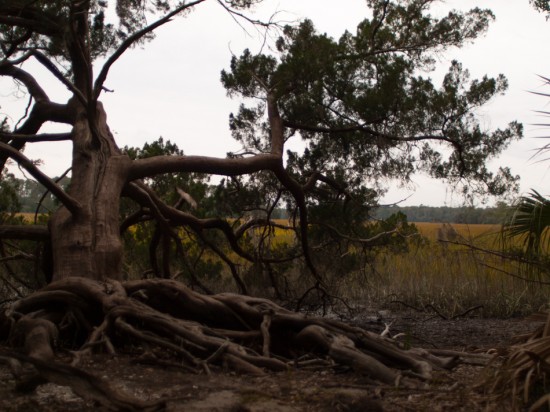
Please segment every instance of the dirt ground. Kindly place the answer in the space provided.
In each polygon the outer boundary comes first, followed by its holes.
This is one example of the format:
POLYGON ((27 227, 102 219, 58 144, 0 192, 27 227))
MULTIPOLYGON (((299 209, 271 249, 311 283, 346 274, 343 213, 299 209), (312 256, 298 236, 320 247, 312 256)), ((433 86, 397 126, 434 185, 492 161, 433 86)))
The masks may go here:
MULTIPOLYGON (((209 376, 191 374, 173 365, 160 366, 127 353, 114 357, 96 355, 81 366, 117 384, 120 389, 140 399, 168 399, 166 411, 177 412, 211 411, 228 412, 356 411, 464 411, 473 412, 486 410, 486 399, 471 387, 478 382, 484 371, 484 367, 468 364, 461 364, 452 371, 436 371, 432 382, 424 387, 413 389, 398 388, 376 384, 367 378, 337 367, 314 370, 297 370, 257 377, 243 376, 232 373, 216 372, 209 376)), ((539 325, 521 319, 482 319, 473 317, 447 320, 430 313, 380 311, 371 313, 366 312, 351 321, 372 330, 382 331, 388 323, 391 335, 403 334, 398 338, 413 346, 482 352, 509 345, 513 336, 533 329, 539 325)), ((71 411, 88 412, 102 410, 99 406, 78 397, 68 388, 51 384, 43 384, 32 394, 19 394, 14 389, 15 383, 6 367, 0 365, 0 411, 71 411)))

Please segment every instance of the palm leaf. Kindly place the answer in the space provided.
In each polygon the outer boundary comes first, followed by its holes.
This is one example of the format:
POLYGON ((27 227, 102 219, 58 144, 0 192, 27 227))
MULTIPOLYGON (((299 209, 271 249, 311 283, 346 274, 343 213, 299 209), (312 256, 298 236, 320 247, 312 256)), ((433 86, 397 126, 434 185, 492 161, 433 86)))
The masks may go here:
MULTIPOLYGON (((538 149, 535 155, 536 156, 540 155, 541 153, 546 152, 550 150, 550 144, 546 144, 538 149)), ((539 78, 543 80, 545 85, 550 85, 550 78, 544 76, 538 75, 539 78)), ((550 97, 550 93, 538 92, 531 91, 532 94, 538 95, 546 97, 550 97)), ((538 113, 544 116, 550 117, 550 111, 539 110, 534 113, 538 113)), ((535 126, 548 127, 550 124, 544 123, 538 123, 533 125, 535 126)), ((541 138, 550 138, 550 136, 541 136, 541 138)), ((547 160, 549 159, 544 159, 547 160)))
POLYGON ((530 194, 521 197, 516 204, 512 215, 503 226, 502 233, 503 240, 510 246, 519 240, 522 244, 525 255, 529 257, 540 256, 548 245, 550 240, 548 230, 546 230, 550 225, 550 200, 533 189, 530 194))

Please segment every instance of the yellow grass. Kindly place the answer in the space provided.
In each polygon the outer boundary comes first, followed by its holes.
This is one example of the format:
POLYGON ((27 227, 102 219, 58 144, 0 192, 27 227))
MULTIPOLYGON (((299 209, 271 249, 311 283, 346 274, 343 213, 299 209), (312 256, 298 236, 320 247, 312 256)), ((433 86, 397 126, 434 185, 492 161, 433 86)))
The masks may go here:
MULTIPOLYGON (((341 251, 318 255, 318 269, 326 279, 335 294, 345 297, 351 303, 358 303, 399 309, 409 305, 426 311, 431 306, 450 317, 459 315, 470 308, 480 306, 473 314, 483 316, 511 316, 533 312, 549 302, 549 290, 547 286, 535 283, 528 283, 513 276, 523 276, 521 268, 517 264, 493 255, 459 245, 468 243, 479 248, 498 250, 500 226, 432 223, 416 223, 423 240, 411 237, 408 250, 382 249, 371 255, 357 257, 355 264, 346 265, 362 250, 351 246, 346 254, 341 251)), ((212 269, 205 269, 205 276, 209 277, 217 264, 221 269, 220 277, 213 277, 211 287, 217 290, 230 290, 234 285, 231 273, 222 259, 210 250, 203 250, 192 234, 181 230, 180 234, 185 246, 187 258, 192 264, 198 258, 212 269)), ((262 242, 265 248, 271 248, 272 253, 289 254, 283 248, 298 244, 291 222, 281 219, 274 222, 289 229, 278 227, 272 229, 269 236, 261 229, 249 230, 242 240, 243 247, 252 248, 262 242)), ((262 278, 262 272, 227 248, 223 251, 236 263, 240 275, 249 285, 253 285, 252 292, 263 293, 270 288, 270 281, 262 278)), ((306 285, 310 273, 298 263, 289 263, 276 275, 306 285)), ((144 241, 143 234, 131 232, 137 242, 144 241)), ((197 266, 197 275, 201 277, 202 269, 197 266)), ((301 285, 294 291, 299 297, 301 285)), ((175 268, 174 273, 182 269, 175 268)))
POLYGON ((456 231, 463 239, 472 239, 484 237, 494 237, 494 235, 498 234, 501 228, 501 225, 484 224, 455 224, 433 223, 421 222, 415 224, 421 234, 430 240, 438 240, 438 232, 446 227, 450 227, 456 231))
POLYGON ((412 245, 407 253, 395 253, 383 252, 376 257, 373 274, 362 278, 365 283, 363 291, 367 293, 368 299, 394 308, 410 306, 423 310, 433 307, 450 317, 458 315, 474 307, 479 307, 475 314, 487 316, 511 316, 533 312, 549 302, 549 287, 535 282, 527 282, 514 276, 525 276, 517 263, 504 259, 499 256, 456 244, 468 243, 478 248, 498 251, 500 225, 477 225, 430 223, 418 223, 417 227, 428 242, 412 245), (441 239, 442 235, 449 237, 449 231, 455 234, 453 239, 441 239))
MULTIPOLYGON (((446 224, 442 223, 416 223, 417 228, 425 240, 412 239, 407 253, 383 250, 362 267, 342 274, 343 262, 330 261, 321 264, 319 268, 335 292, 348 298, 351 303, 359 302, 396 309, 409 305, 427 311, 432 307, 449 317, 457 316, 474 307, 480 307, 472 314, 482 316, 511 316, 533 312, 548 303, 548 287, 535 283, 527 283, 512 276, 521 274, 521 269, 517 264, 460 244, 470 244, 480 249, 498 250, 501 225, 446 224)), ((296 244, 294 231, 276 227, 267 241, 271 246, 296 244)), ((255 243, 262 237, 262 231, 258 229, 250 232, 249 239, 255 243)), ((295 267, 288 276, 298 279, 303 274, 295 267)), ((276 224, 290 226, 292 222, 277 219, 276 224)), ((353 254, 356 250, 352 247, 349 252, 353 254)), ((244 261, 237 259, 244 266, 244 261)))
MULTIPOLYGON (((24 222, 27 223, 34 223, 35 215, 35 213, 17 213, 16 216, 20 216, 23 217, 24 222)), ((39 214, 38 217, 39 219, 44 216, 43 214, 39 214)))

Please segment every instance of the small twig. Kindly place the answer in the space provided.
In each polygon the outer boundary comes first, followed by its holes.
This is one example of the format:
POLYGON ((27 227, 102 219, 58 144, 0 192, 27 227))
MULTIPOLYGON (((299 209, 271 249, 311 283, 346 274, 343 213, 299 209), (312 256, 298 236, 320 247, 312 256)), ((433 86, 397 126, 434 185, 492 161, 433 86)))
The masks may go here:
POLYGON ((414 306, 408 304, 402 301, 398 300, 393 300, 389 302, 391 303, 395 303, 400 304, 407 307, 412 309, 418 312, 425 312, 425 310, 423 309, 418 308, 414 306))
POLYGON ((388 323, 384 323, 385 327, 385 328, 381 334, 379 335, 382 337, 384 337, 388 335, 390 331, 390 327, 392 326, 393 322, 388 323))
POLYGON ((424 306, 426 307, 424 308, 428 309, 432 309, 440 318, 444 320, 448 320, 448 317, 447 317, 441 313, 431 304, 428 304, 424 306))
POLYGON ((212 363, 216 361, 218 359, 226 352, 229 347, 229 342, 226 342, 220 346, 214 353, 205 360, 204 361, 205 364, 212 363))
POLYGON ((465 316, 471 312, 476 310, 481 309, 485 306, 481 305, 478 305, 468 309, 460 314, 452 316, 451 319, 453 320, 465 316))

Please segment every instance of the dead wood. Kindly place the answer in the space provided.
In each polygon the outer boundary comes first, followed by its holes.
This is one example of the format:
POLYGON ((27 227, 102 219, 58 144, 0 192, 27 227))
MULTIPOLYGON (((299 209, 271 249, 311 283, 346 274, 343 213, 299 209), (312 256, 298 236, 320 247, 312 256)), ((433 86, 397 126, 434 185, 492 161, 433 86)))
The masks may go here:
POLYGON ((247 374, 260 375, 270 371, 284 371, 301 366, 322 365, 343 365, 382 383, 412 387, 431 378, 433 368, 451 368, 459 361, 459 356, 438 356, 427 351, 403 349, 393 340, 340 321, 293 312, 265 299, 229 293, 203 295, 174 280, 156 279, 123 282, 111 281, 102 282, 81 278, 66 278, 55 282, 14 304, 4 317, 12 324, 12 342, 25 350, 26 356, 19 353, 14 358, 33 365, 42 380, 69 385, 81 396, 93 399, 114 409, 153 410, 160 404, 134 403, 124 395, 110 399, 115 389, 109 384, 73 366, 65 365, 55 361, 54 344, 58 332, 65 345, 72 345, 73 365, 95 350, 106 351, 114 355, 128 345, 144 354, 154 354, 146 359, 167 363, 167 358, 178 359, 185 370, 209 374, 212 367, 228 369, 247 374))
POLYGON ((68 386, 78 395, 85 399, 96 401, 109 410, 140 411, 161 411, 165 406, 165 401, 147 402, 139 400, 125 393, 119 388, 114 388, 110 383, 103 379, 81 369, 57 362, 50 362, 28 356, 12 351, 0 350, 0 359, 15 359, 21 362, 31 364, 45 380, 63 386, 68 386))

